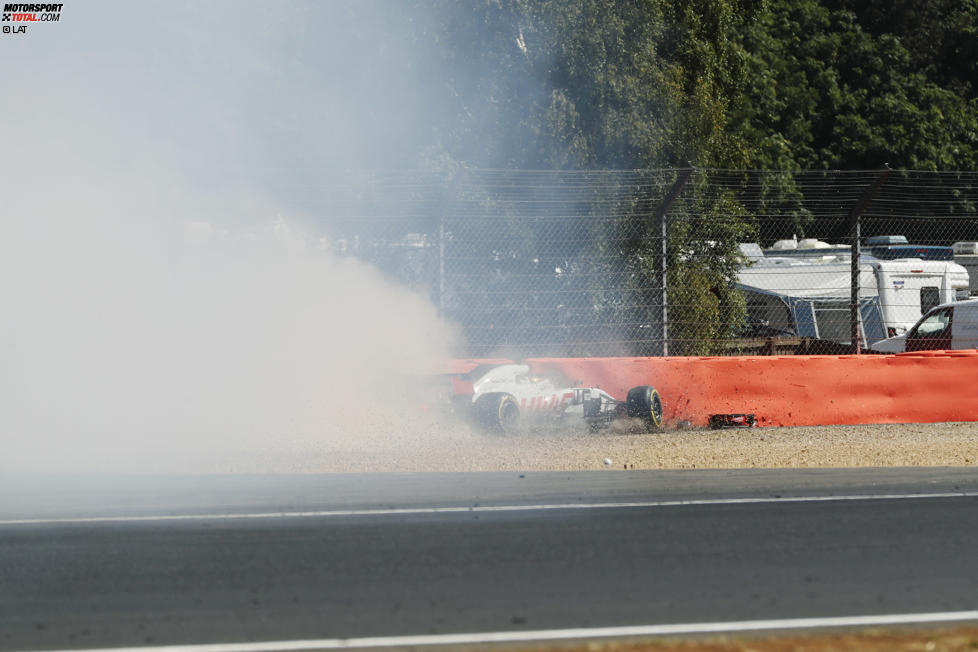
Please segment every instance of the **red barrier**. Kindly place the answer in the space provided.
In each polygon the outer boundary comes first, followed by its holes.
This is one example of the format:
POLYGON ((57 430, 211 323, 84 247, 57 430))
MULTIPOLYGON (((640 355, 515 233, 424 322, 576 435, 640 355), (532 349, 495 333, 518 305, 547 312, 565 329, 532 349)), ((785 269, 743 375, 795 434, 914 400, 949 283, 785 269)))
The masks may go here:
POLYGON ((710 413, 754 413, 759 424, 768 426, 965 421, 978 421, 978 350, 959 350, 888 355, 838 356, 613 358, 540 358, 526 361, 537 374, 560 373, 571 381, 579 381, 586 386, 598 386, 621 400, 631 386, 653 385, 663 398, 666 423, 688 420, 695 425, 706 425, 710 413))

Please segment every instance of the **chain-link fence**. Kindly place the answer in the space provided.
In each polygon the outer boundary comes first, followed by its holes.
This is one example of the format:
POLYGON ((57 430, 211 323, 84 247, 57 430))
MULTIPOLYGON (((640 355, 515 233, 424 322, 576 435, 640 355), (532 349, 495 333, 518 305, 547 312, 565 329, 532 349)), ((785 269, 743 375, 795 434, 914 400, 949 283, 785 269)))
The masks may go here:
POLYGON ((428 293, 446 318, 461 326, 470 356, 716 355, 749 352, 842 352, 905 332, 930 308, 978 291, 978 172, 836 171, 781 172, 684 169, 616 171, 459 170, 441 173, 399 172, 348 174, 323 187, 333 250, 368 260, 402 282, 428 293))

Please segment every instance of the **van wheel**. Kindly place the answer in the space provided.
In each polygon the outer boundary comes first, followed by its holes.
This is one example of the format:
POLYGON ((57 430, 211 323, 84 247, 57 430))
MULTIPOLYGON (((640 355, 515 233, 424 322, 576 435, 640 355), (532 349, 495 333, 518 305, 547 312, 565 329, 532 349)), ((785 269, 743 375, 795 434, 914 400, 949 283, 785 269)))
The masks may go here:
POLYGON ((662 401, 657 391, 652 386, 639 386, 629 389, 626 400, 626 410, 629 417, 635 417, 643 419, 650 428, 658 428, 662 426, 663 410, 662 401))
POLYGON ((504 393, 488 393, 479 397, 475 403, 475 414, 477 423, 488 432, 503 434, 517 434, 520 430, 521 416, 519 406, 514 396, 504 393))

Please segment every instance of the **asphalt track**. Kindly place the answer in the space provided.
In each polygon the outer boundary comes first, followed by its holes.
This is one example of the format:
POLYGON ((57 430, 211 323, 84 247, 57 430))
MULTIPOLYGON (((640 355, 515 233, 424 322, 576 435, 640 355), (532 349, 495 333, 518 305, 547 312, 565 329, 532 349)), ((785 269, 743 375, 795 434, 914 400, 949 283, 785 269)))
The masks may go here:
POLYGON ((978 609, 978 469, 863 470, 630 472, 149 477, 8 475, 0 477, 0 650, 53 650, 110 647, 472 634, 705 623, 968 612, 978 609))

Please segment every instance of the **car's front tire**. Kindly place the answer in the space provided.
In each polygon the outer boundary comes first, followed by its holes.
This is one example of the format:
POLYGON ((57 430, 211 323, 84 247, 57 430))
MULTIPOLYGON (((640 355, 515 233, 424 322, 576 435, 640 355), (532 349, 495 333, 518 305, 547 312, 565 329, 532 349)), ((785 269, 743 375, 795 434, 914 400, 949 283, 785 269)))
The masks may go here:
POLYGON ((477 423, 486 431, 501 434, 515 434, 520 431, 521 417, 519 405, 513 395, 504 393, 488 393, 479 397, 475 403, 475 414, 477 423))
POLYGON ((639 418, 644 420, 649 427, 656 428, 662 427, 663 408, 661 399, 657 391, 652 386, 640 386, 629 389, 626 400, 626 409, 628 417, 639 418))

